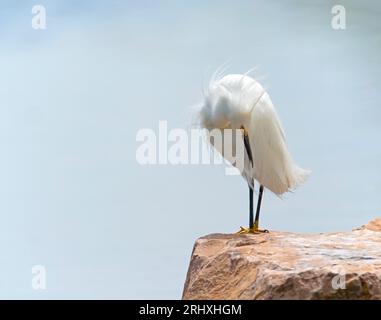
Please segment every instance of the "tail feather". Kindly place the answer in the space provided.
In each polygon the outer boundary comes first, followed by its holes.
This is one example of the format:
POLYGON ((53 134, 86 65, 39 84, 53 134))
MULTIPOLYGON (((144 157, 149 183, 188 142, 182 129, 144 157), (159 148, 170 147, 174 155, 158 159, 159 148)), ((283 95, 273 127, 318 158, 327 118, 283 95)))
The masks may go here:
POLYGON ((307 180, 311 173, 311 172, 312 171, 303 169, 297 166, 294 166, 293 174, 292 179, 291 179, 289 188, 291 189, 295 189, 298 186, 302 184, 307 180))

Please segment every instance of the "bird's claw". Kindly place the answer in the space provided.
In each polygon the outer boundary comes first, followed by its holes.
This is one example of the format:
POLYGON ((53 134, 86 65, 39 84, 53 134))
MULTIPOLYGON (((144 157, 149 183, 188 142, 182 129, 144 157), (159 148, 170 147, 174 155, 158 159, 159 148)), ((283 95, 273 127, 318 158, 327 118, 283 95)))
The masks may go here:
POLYGON ((263 230, 258 228, 258 226, 255 226, 251 228, 246 228, 241 226, 240 229, 236 234, 254 234, 269 233, 269 230, 265 229, 263 230))

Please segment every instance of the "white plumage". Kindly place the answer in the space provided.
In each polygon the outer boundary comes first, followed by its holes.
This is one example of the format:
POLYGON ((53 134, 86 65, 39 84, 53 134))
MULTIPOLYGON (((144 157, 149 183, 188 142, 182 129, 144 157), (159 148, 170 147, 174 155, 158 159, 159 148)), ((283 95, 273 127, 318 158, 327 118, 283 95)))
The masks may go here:
MULTIPOLYGON (((249 161, 247 154, 245 154, 244 168, 242 175, 253 189, 254 179, 266 188, 278 195, 282 194, 293 189, 306 180, 310 172, 300 168, 295 164, 287 147, 284 132, 278 116, 268 94, 259 82, 249 76, 240 74, 229 74, 217 80, 214 76, 204 94, 204 102, 199 111, 199 118, 201 126, 208 129, 239 129, 244 128, 247 133, 252 152, 253 164, 249 161)), ((224 157, 223 151, 219 150, 224 157)))

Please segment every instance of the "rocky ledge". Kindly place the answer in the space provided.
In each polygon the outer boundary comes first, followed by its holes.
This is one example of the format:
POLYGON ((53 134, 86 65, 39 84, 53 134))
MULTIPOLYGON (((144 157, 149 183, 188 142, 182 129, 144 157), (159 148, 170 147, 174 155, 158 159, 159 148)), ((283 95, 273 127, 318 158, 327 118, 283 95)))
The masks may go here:
POLYGON ((301 234, 273 231, 266 234, 247 235, 225 234, 212 234, 198 239, 195 244, 183 291, 183 299, 381 299, 381 217, 359 228, 349 232, 344 232, 313 234, 301 234))

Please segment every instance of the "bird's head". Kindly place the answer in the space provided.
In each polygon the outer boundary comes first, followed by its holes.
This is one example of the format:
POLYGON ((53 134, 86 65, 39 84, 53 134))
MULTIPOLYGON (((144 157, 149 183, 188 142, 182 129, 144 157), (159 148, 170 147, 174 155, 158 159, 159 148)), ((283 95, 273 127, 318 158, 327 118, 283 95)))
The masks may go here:
POLYGON ((199 113, 200 126, 209 130, 218 129, 224 130, 225 129, 241 129, 246 128, 250 120, 249 112, 247 108, 242 108, 232 92, 222 84, 218 83, 214 83, 209 89, 205 96, 203 104, 201 106, 199 113))

